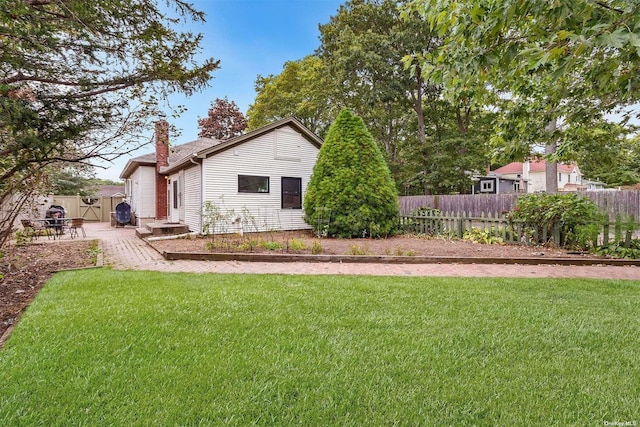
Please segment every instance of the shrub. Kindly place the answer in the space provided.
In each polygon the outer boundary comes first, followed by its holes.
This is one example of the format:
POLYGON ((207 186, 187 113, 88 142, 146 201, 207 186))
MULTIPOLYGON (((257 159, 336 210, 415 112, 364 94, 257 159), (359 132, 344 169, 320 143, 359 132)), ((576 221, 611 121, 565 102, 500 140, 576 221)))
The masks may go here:
POLYGON ((619 241, 598 247, 595 251, 596 254, 606 256, 617 258, 621 258, 640 259, 640 239, 634 239, 628 243, 624 241, 619 241))
POLYGON ((298 239, 293 239, 289 241, 287 241, 287 250, 294 251, 301 251, 307 248, 306 247, 306 246, 302 240, 298 239))
POLYGON ((280 243, 273 241, 260 241, 259 246, 267 250, 272 251, 278 250, 282 249, 282 245, 280 243))
POLYGON ((258 240, 249 238, 238 245, 238 250, 246 252, 251 252, 255 251, 256 247, 258 247, 260 243, 258 240))
POLYGON ((27 232, 23 230, 18 230, 15 232, 16 246, 24 246, 28 245, 31 241, 31 239, 27 232))
POLYGON ((324 251, 323 250, 321 243, 317 240, 314 240, 312 244, 311 251, 311 253, 315 255, 320 254, 324 251))
POLYGON ((357 255, 355 256, 363 255, 367 255, 368 253, 368 247, 362 248, 358 245, 354 245, 352 246, 351 246, 347 254, 350 255, 357 255))
POLYGON ((405 250, 401 248, 395 248, 392 252, 391 249, 386 248, 388 249, 385 249, 385 255, 404 256, 411 257, 416 255, 416 251, 412 250, 405 250))
POLYGON ((502 238, 495 235, 495 230, 496 229, 492 228, 488 230, 475 227, 472 228, 464 232, 463 239, 476 243, 485 244, 502 244, 505 242, 502 238))
POLYGON ((387 165, 379 148, 366 128, 361 118, 344 109, 340 113, 330 128, 320 152, 307 188, 304 202, 305 220, 319 234, 323 234, 326 226, 326 235, 341 237, 384 236, 395 233, 399 220, 399 208, 396 188, 387 165), (324 218, 330 211, 330 220, 326 225, 324 218))
POLYGON ((599 211, 597 205, 591 199, 573 194, 551 194, 541 193, 521 196, 518 200, 516 207, 506 215, 512 226, 518 221, 524 224, 531 237, 537 237, 535 243, 546 243, 553 237, 556 231, 560 240, 555 242, 558 246, 580 249, 586 249, 595 245, 599 229, 599 223, 604 217, 599 211))

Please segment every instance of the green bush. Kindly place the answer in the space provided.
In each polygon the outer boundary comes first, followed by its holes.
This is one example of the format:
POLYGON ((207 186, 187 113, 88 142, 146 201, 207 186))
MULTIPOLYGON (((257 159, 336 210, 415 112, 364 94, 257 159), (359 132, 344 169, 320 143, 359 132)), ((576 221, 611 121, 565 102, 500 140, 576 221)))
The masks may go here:
POLYGON ((506 215, 512 226, 516 223, 523 223, 534 243, 546 243, 555 237, 561 239, 555 242, 558 246, 577 249, 586 249, 595 246, 600 224, 604 217, 599 211, 597 205, 590 199, 573 193, 567 194, 551 194, 541 193, 524 195, 519 198, 516 207, 506 215))
POLYGON ((493 227, 490 229, 484 229, 473 227, 472 228, 464 232, 463 239, 476 243, 485 244, 503 244, 504 240, 500 237, 496 236, 496 231, 493 227))
POLYGON ((306 245, 305 244, 302 240, 298 239, 292 239, 291 241, 287 241, 287 251, 291 251, 295 252, 304 250, 306 249, 306 245))
POLYGON ((315 255, 320 254, 324 251, 323 250, 321 243, 317 240, 314 240, 312 244, 311 251, 311 253, 315 255))
POLYGON ((280 243, 272 241, 263 241, 263 240, 259 242, 259 246, 267 250, 272 251, 278 250, 282 249, 282 245, 280 243))
POLYGON ((399 222, 399 209, 396 189, 388 167, 379 148, 366 128, 361 118, 344 109, 340 113, 330 128, 320 152, 307 189, 304 202, 305 219, 318 234, 340 237, 380 237, 395 233, 399 222))
POLYGON ((619 258, 640 259, 640 239, 633 239, 628 243, 624 241, 618 241, 605 245, 599 246, 595 251, 596 254, 610 257, 619 258))

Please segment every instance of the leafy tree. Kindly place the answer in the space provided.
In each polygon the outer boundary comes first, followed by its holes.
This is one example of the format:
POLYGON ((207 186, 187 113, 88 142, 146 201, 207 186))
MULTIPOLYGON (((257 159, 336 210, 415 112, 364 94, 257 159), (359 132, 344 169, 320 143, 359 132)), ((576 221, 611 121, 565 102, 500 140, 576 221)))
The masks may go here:
POLYGON ((77 163, 70 163, 66 164, 51 166, 52 171, 48 173, 49 182, 48 187, 51 193, 58 195, 79 195, 83 197, 96 195, 101 186, 107 185, 124 187, 124 182, 120 181, 119 182, 107 179, 95 178, 93 168, 77 163))
POLYGON ((640 182, 640 165, 635 163, 640 157, 640 140, 631 136, 629 128, 617 124, 602 121, 591 124, 593 126, 571 129, 566 133, 572 133, 571 137, 581 141, 581 145, 575 147, 575 151, 568 153, 562 153, 562 155, 575 159, 583 174, 586 178, 600 181, 605 183, 610 187, 632 185, 640 182))
POLYGON ((294 115, 308 128, 320 136, 323 137, 337 111, 333 108, 335 96, 333 92, 335 84, 325 64, 319 57, 311 55, 297 61, 290 61, 285 63, 282 73, 276 76, 272 75, 264 77, 258 75, 255 85, 257 95, 254 103, 250 106, 247 114, 249 129, 256 129, 273 121, 294 115))
POLYGON ((234 101, 229 102, 226 96, 224 99, 217 98, 211 105, 206 118, 198 119, 198 125, 200 129, 199 137, 206 137, 221 140, 225 140, 242 134, 247 126, 247 120, 237 106, 234 101))
MULTIPOLYGON (((134 149, 148 141, 140 135, 160 113, 158 106, 173 92, 189 94, 206 86, 212 72, 218 68, 218 62, 208 58, 200 64, 194 62, 203 36, 176 30, 175 25, 204 21, 203 14, 182 0, 168 0, 161 11, 154 0, 147 0, 86 2, 81 0, 17 0, 3 3, 0 9, 0 152, 0 205, 22 206, 30 191, 39 191, 47 182, 48 166, 57 162, 90 163, 96 159, 111 160, 134 149)), ((17 208, 0 219, 0 246, 9 236, 17 208)))
POLYGON ((396 179, 401 179, 400 191, 407 195, 469 193, 471 186, 472 172, 484 171, 489 157, 487 143, 491 134, 491 124, 495 115, 485 112, 476 112, 474 120, 470 121, 466 133, 460 130, 456 119, 455 108, 447 101, 432 102, 425 116, 428 135, 424 144, 407 144, 402 146, 401 153, 402 163, 396 173, 396 179))
POLYGON ((440 45, 441 39, 418 14, 409 15, 403 20, 398 6, 404 3, 390 0, 353 0, 345 3, 327 24, 321 26, 321 44, 318 53, 325 62, 340 91, 336 99, 362 117, 375 140, 380 142, 393 175, 401 191, 412 193, 445 193, 458 192, 470 187, 469 175, 464 171, 483 169, 487 159, 485 139, 480 138, 479 128, 473 123, 484 115, 474 110, 462 95, 453 102, 443 101, 440 87, 420 71, 420 63, 414 59, 411 70, 404 67, 403 58, 412 53, 426 57, 440 45))
POLYGON ((53 171, 49 173, 51 193, 58 195, 74 195, 79 194, 82 196, 88 196, 93 194, 97 186, 91 179, 93 174, 92 169, 80 164, 72 163, 64 165, 56 165, 53 171))
POLYGON ((415 137, 421 142, 425 142, 425 128, 423 111, 425 94, 436 89, 426 81, 421 73, 411 73, 403 67, 402 58, 409 53, 428 51, 439 42, 435 33, 431 32, 427 23, 420 19, 399 20, 398 2, 391 0, 351 0, 341 6, 336 15, 331 17, 330 22, 320 26, 321 44, 318 53, 325 61, 343 97, 343 104, 357 112, 367 124, 375 139, 383 144, 388 160, 397 161, 398 146, 404 138, 401 130, 412 118, 417 121, 415 137))
POLYGON ((320 150, 319 155, 306 191, 304 206, 307 222, 319 232, 325 232, 330 236, 346 237, 383 236, 393 233, 398 226, 399 209, 396 189, 381 151, 366 128, 361 118, 353 114, 348 109, 343 109, 329 129, 326 139, 320 150), (330 215, 330 221, 326 226, 326 230, 321 229, 325 226, 322 220, 330 215))
MULTIPOLYGON (((279 118, 294 115, 320 136, 324 136, 338 108, 345 107, 357 113, 364 121, 375 141, 379 143, 400 190, 411 193, 438 192, 458 192, 470 187, 469 178, 465 171, 483 169, 488 157, 486 150, 488 137, 474 121, 486 122, 484 113, 473 111, 462 97, 456 104, 443 101, 440 88, 424 78, 422 74, 403 68, 402 57, 413 52, 427 53, 440 42, 438 36, 430 30, 428 24, 417 15, 410 21, 401 21, 397 2, 389 0, 355 0, 346 2, 327 24, 321 26, 321 45, 316 54, 299 61, 287 61, 281 74, 258 78, 256 82, 256 99, 248 112, 249 128, 254 129, 279 118)), ((414 67, 420 67, 415 60, 414 67)))
MULTIPOLYGON (((469 93, 479 104, 499 106, 506 118, 499 122, 494 142, 502 148, 522 154, 534 144, 544 143, 548 159, 554 160, 556 145, 579 145, 580 141, 564 137, 562 131, 600 118, 602 114, 637 101, 640 86, 639 53, 640 3, 634 0, 619 0, 608 2, 581 0, 561 0, 552 2, 516 0, 511 1, 493 0, 414 0, 404 9, 408 18, 419 12, 443 38, 443 42, 432 55, 408 55, 408 61, 417 61, 423 74, 443 84, 449 99, 455 99, 459 93, 469 93)), ((548 168, 547 188, 556 183, 554 169, 548 168)))

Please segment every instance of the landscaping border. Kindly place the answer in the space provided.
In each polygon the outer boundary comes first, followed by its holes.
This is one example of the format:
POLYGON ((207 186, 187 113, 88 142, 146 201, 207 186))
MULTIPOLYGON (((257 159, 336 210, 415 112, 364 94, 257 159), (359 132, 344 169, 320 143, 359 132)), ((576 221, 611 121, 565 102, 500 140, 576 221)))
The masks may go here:
POLYGON ((630 259, 596 258, 539 258, 535 257, 521 258, 454 257, 426 256, 356 255, 318 255, 296 254, 246 253, 220 253, 198 252, 170 252, 164 251, 160 254, 167 260, 231 261, 284 263, 295 262, 324 263, 366 263, 389 264, 510 264, 533 265, 562 265, 585 266, 601 265, 616 266, 640 266, 640 260, 630 259))

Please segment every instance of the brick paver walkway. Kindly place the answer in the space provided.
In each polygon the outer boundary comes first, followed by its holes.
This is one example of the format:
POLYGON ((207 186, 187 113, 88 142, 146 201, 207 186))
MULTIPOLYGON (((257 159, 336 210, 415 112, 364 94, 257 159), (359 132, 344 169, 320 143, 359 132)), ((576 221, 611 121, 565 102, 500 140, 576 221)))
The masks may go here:
POLYGON ((136 236, 134 228, 114 228, 108 223, 84 223, 88 239, 101 239, 104 256, 104 264, 119 269, 151 270, 173 272, 220 273, 273 274, 316 274, 363 275, 426 276, 479 277, 525 277, 534 278, 557 277, 620 279, 640 280, 640 268, 631 266, 624 267, 616 266, 571 266, 547 265, 452 264, 372 264, 338 263, 278 263, 223 261, 194 261, 190 260, 168 261, 136 236))

